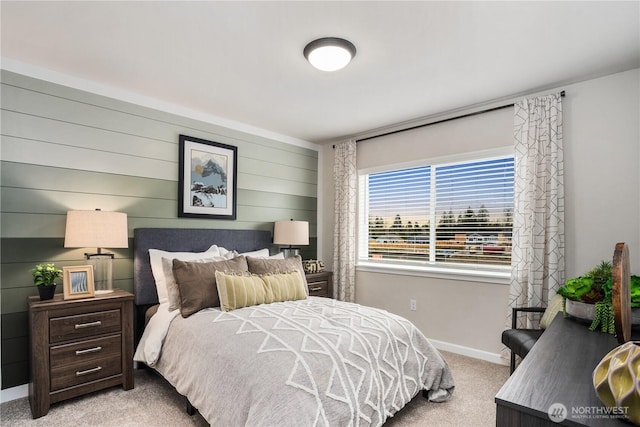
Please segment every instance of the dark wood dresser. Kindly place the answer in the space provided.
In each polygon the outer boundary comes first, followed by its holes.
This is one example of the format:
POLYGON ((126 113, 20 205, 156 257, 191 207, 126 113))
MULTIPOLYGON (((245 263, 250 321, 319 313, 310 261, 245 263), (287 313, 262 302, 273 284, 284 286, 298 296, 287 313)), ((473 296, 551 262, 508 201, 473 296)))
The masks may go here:
POLYGON ((38 297, 30 297, 28 301, 30 330, 30 369, 29 398, 33 417, 37 418, 47 414, 50 404, 120 384, 126 390, 134 388, 133 367, 133 294, 117 289, 112 292, 85 299, 63 300, 62 294, 57 294, 53 300, 40 301, 38 297))
MULTIPOLYGON (((618 415, 608 415, 595 392, 592 381, 593 370, 608 352, 619 345, 614 335, 588 330, 589 324, 570 318, 565 318, 559 313, 553 321, 495 397, 497 407, 496 418, 496 426, 555 426, 559 425, 580 426, 630 426, 618 415), (550 414, 560 417, 556 422, 551 420, 550 414)), ((638 338, 635 331, 631 339, 638 338)))
POLYGON ((322 297, 333 298, 333 273, 330 271, 322 271, 324 272, 310 273, 305 274, 308 286, 310 296, 317 296, 322 297))

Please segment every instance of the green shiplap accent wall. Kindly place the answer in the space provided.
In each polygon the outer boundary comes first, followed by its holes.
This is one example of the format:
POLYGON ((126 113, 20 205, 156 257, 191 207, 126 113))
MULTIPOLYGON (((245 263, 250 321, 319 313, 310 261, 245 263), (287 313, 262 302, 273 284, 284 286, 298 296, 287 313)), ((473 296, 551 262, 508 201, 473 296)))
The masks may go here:
POLYGON ((63 247, 66 212, 70 210, 100 209, 128 213, 129 249, 107 249, 114 254, 114 286, 133 291, 133 228, 145 227, 223 228, 272 230, 274 221, 291 218, 310 222, 311 245, 303 250, 304 258, 316 258, 318 151, 82 91, 2 70, 1 74, 0 219, 0 288, 2 389, 28 383, 28 343, 27 296, 37 295, 30 272, 36 263, 53 262, 59 267, 84 264, 84 249, 67 249, 63 247), (180 134, 238 146, 237 221, 177 218, 178 176, 178 138, 180 134))

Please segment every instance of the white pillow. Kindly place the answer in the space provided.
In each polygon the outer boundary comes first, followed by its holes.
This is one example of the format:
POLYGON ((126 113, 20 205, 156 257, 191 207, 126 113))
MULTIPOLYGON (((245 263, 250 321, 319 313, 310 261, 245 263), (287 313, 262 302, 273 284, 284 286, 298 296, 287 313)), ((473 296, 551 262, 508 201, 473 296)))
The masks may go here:
POLYGON ((207 251, 198 253, 194 252, 171 252, 154 249, 149 249, 150 261, 152 272, 156 285, 159 303, 168 303, 168 294, 166 284, 166 280, 162 263, 162 257, 172 259, 176 258, 184 261, 188 261, 200 259, 208 257, 220 256, 219 248, 215 245, 212 245, 207 251))
POLYGON ((256 251, 247 252, 239 254, 249 257, 260 258, 265 258, 269 257, 269 250, 268 248, 264 248, 256 251))
POLYGON ((255 251, 242 253, 238 255, 243 255, 248 257, 259 258, 281 259, 284 259, 284 255, 281 251, 277 254, 270 256, 269 254, 270 252, 268 248, 264 248, 266 249, 262 249, 255 251))
MULTIPOLYGON (((169 306, 168 309, 169 312, 180 309, 181 303, 179 288, 173 273, 173 258, 168 258, 162 257, 162 264, 167 292, 169 306)), ((207 262, 222 261, 228 259, 226 256, 215 256, 215 257, 193 260, 188 260, 191 262, 207 262)))
POLYGON ((221 256, 225 256, 227 260, 228 259, 231 259, 234 255, 234 251, 230 251, 223 247, 218 247, 220 257, 221 256))

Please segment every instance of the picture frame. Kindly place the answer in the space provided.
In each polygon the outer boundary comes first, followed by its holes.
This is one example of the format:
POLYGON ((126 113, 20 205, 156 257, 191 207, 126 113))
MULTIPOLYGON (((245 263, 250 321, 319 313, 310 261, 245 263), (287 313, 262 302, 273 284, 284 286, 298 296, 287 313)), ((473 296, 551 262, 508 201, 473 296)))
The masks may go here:
POLYGON ((94 297, 95 294, 93 265, 83 265, 81 266, 69 266, 63 267, 63 296, 64 300, 94 297))
POLYGON ((236 220, 237 180, 237 147, 230 145, 183 135, 179 135, 179 144, 178 217, 195 218, 223 219, 236 220))

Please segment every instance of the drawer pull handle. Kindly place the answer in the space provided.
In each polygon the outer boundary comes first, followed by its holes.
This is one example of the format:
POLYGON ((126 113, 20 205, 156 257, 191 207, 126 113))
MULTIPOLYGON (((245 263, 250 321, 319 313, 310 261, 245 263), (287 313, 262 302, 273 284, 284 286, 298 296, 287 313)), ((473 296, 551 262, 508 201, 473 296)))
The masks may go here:
POLYGON ((86 375, 98 372, 102 370, 102 367, 100 366, 94 368, 82 371, 76 371, 75 375, 79 377, 80 376, 86 375))
POLYGON ((309 289, 311 290, 309 291, 318 291, 322 290, 322 287, 314 287, 309 289))
POLYGON ((99 326, 101 325, 101 321, 95 321, 93 322, 85 323, 81 324, 77 324, 75 325, 75 329, 81 329, 91 327, 99 326))
POLYGON ((83 350, 76 350, 75 353, 77 356, 80 355, 91 353, 98 352, 102 350, 102 347, 98 346, 97 347, 85 349, 83 350))

